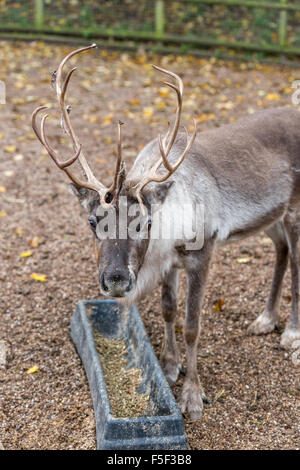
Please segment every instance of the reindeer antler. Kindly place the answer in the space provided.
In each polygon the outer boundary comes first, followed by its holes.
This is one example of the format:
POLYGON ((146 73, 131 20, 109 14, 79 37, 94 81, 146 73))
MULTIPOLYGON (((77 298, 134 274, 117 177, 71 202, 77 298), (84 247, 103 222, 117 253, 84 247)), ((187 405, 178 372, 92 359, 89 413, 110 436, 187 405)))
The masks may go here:
POLYGON ((40 129, 38 129, 37 120, 37 114, 48 107, 44 106, 40 106, 32 113, 32 125, 34 132, 53 160, 60 169, 64 171, 76 185, 99 192, 100 202, 103 207, 108 208, 113 202, 117 195, 118 187, 124 179, 125 166, 122 162, 121 143, 121 122, 118 123, 118 146, 117 159, 114 179, 112 185, 108 188, 101 183, 94 175, 85 158, 80 144, 73 129, 70 118, 70 107, 65 105, 65 97, 70 79, 77 67, 72 68, 67 74, 64 81, 62 77, 64 67, 71 57, 81 52, 96 48, 97 44, 92 45, 78 49, 72 52, 65 57, 60 64, 57 70, 52 76, 52 83, 55 83, 57 96, 62 115, 62 125, 68 135, 71 138, 74 150, 74 155, 65 161, 59 159, 58 155, 48 142, 45 133, 45 124, 48 114, 42 117, 40 129), (76 177, 69 168, 77 159, 87 180, 82 180, 76 177))
POLYGON ((163 144, 161 134, 158 135, 158 140, 161 157, 151 168, 148 173, 135 187, 136 196, 142 208, 141 190, 150 182, 158 182, 158 183, 166 181, 176 170, 182 163, 190 149, 195 139, 197 132, 196 122, 194 119, 194 129, 190 139, 187 130, 184 126, 187 138, 187 143, 183 152, 175 164, 171 165, 167 158, 174 143, 179 129, 182 106, 183 88, 184 90, 183 83, 180 77, 174 73, 154 65, 152 65, 153 68, 177 80, 177 85, 167 82, 163 83, 175 91, 177 98, 176 118, 172 130, 169 128, 163 144), (162 163, 167 171, 165 174, 158 174, 157 172, 162 163))

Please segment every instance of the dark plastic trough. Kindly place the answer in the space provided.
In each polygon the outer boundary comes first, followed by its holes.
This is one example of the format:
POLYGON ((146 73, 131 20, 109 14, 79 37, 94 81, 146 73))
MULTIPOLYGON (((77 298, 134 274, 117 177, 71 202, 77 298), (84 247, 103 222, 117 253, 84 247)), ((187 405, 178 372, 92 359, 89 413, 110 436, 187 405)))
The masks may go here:
POLYGON ((91 301, 87 300, 78 302, 71 324, 71 335, 84 366, 87 375, 94 404, 97 439, 97 448, 114 450, 125 449, 147 449, 158 450, 189 449, 184 431, 182 416, 149 341, 137 308, 124 309, 112 300, 91 301), (131 418, 118 418, 113 416, 100 361, 93 337, 94 330, 109 338, 121 339, 125 341, 129 367, 135 367, 142 370, 142 383, 138 391, 149 394, 149 409, 146 416, 131 418))

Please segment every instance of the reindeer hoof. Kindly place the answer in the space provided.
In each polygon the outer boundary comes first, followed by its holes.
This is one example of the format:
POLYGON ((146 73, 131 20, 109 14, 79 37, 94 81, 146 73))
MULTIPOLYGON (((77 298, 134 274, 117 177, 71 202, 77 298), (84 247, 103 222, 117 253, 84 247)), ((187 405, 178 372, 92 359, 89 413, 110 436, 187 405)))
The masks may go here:
POLYGON ((287 327, 283 333, 281 337, 280 346, 286 349, 291 349, 293 345, 293 344, 296 340, 300 340, 300 327, 295 328, 289 327, 287 327))
POLYGON ((190 387, 184 387, 181 398, 180 403, 180 409, 183 414, 188 414, 190 420, 195 421, 201 418, 203 407, 203 402, 201 394, 199 387, 195 385, 191 385, 190 387))
POLYGON ((272 332, 275 328, 277 324, 276 320, 269 314, 265 312, 262 313, 262 314, 258 316, 254 322, 248 327, 248 332, 255 335, 259 335, 266 334, 272 332))
POLYGON ((178 378, 179 374, 181 370, 181 363, 173 360, 166 360, 163 358, 161 358, 160 363, 163 370, 165 376, 169 384, 171 385, 175 384, 178 378))

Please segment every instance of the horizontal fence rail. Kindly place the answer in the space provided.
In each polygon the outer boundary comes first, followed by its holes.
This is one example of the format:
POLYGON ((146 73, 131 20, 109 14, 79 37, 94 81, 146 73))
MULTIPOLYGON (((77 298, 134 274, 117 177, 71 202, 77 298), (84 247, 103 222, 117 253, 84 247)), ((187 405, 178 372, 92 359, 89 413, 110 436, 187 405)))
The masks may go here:
MULTIPOLYGON (((59 12, 64 2, 39 0, 31 0, 22 4, 31 4, 31 13, 26 18, 26 12, 18 17, 4 18, 0 9, 0 36, 7 34, 21 34, 30 36, 39 35, 78 37, 127 41, 150 42, 162 45, 172 45, 178 47, 182 52, 194 49, 213 48, 221 49, 239 49, 258 53, 300 55, 300 25, 297 31, 297 20, 291 25, 290 21, 296 15, 300 15, 300 5, 287 0, 267 1, 241 0, 150 0, 135 3, 140 6, 145 4, 145 17, 147 21, 136 20, 138 24, 131 27, 126 15, 131 18, 133 2, 116 0, 97 2, 77 2, 78 16, 82 13, 83 23, 76 27, 68 25, 69 17, 76 18, 76 12, 70 15, 70 2, 65 2, 65 10, 57 16, 57 22, 55 22, 55 3, 59 12), (247 26, 234 29, 234 20, 239 19, 239 14, 244 15, 243 21, 248 25, 248 29, 252 25, 247 23, 249 10, 256 12, 263 10, 270 12, 272 19, 264 18, 260 19, 266 31, 269 23, 272 28, 272 40, 259 40, 246 38, 247 26), (221 34, 217 37, 211 29, 207 32, 205 28, 200 27, 199 19, 206 14, 203 8, 215 8, 223 7, 229 9, 227 19, 232 22, 232 30, 229 38, 221 34), (123 10, 123 20, 116 26, 112 13, 109 9, 110 4, 117 12, 123 10), (189 24, 193 25, 194 20, 196 30, 175 32, 171 29, 189 24), (48 19, 50 12, 54 20, 54 24, 48 25, 48 19), (239 35, 244 32, 245 38, 237 37, 237 30, 239 35), (191 8, 191 13, 187 10, 185 19, 185 8, 191 8), (173 12, 179 10, 177 19, 173 12), (171 21, 169 11, 174 15, 171 21), (97 9, 97 14, 94 14, 93 8, 97 9), (199 29, 202 35, 197 34, 199 29), (84 18, 83 12, 87 12, 84 18)), ((15 2, 6 2, 11 4, 14 9, 15 2)), ((220 14, 219 10, 215 14, 215 18, 220 14)))

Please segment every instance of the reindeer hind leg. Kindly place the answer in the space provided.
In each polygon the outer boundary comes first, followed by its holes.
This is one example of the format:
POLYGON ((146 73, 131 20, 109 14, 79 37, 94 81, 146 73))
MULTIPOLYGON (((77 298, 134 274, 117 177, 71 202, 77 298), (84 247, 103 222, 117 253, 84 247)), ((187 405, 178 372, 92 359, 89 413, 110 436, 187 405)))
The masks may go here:
POLYGON ((289 247, 291 272, 292 290, 292 312, 281 338, 281 347, 288 348, 292 347, 295 341, 300 339, 300 330, 299 307, 299 264, 298 245, 300 233, 300 228, 299 207, 295 208, 291 208, 288 212, 284 219, 284 227, 289 247))
POLYGON ((278 323, 280 300, 281 296, 282 284, 288 261, 288 255, 289 251, 288 244, 284 229, 282 222, 277 222, 265 232, 272 240, 275 246, 276 252, 276 260, 271 289, 265 309, 249 327, 248 330, 249 332, 257 335, 262 334, 266 334, 274 330, 278 323))

